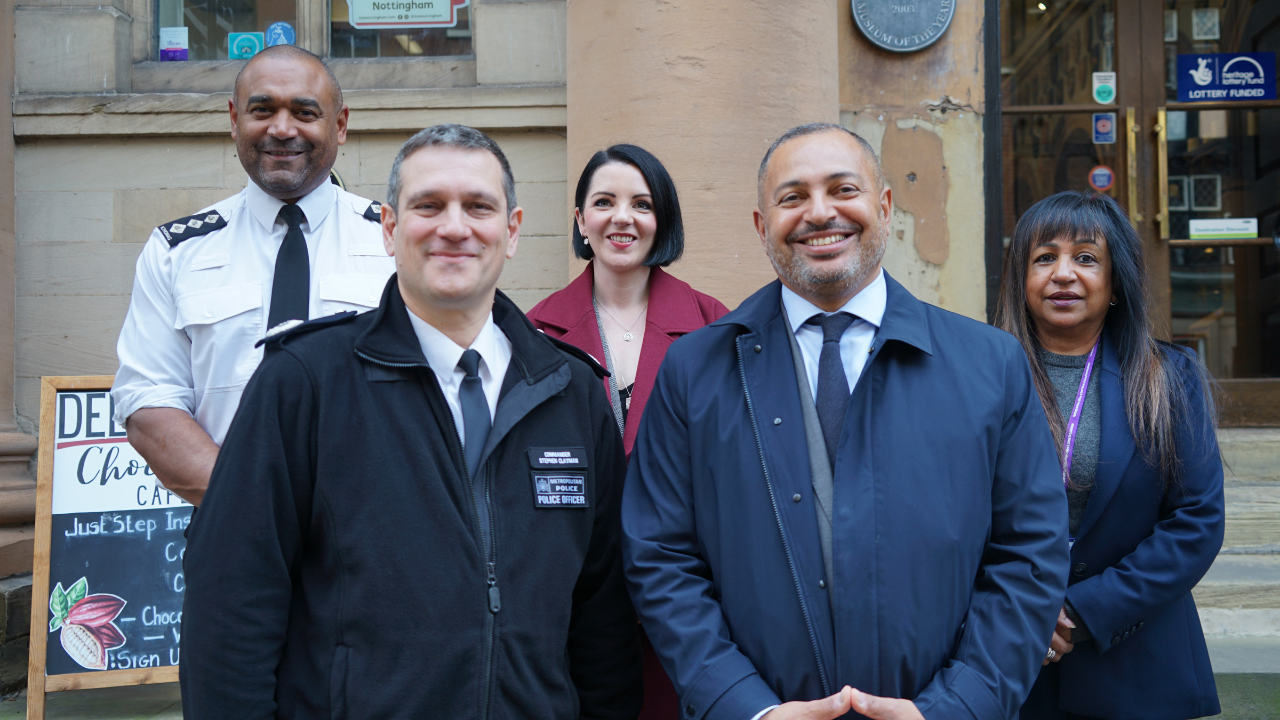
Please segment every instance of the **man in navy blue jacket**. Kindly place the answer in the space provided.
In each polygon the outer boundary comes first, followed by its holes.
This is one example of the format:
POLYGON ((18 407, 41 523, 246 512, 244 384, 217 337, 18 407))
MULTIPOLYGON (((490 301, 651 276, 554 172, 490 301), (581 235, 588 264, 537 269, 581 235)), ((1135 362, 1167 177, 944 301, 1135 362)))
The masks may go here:
POLYGON ((780 280, 764 287, 727 316, 673 344, 662 366, 640 429, 623 497, 624 550, 630 591, 649 636, 680 696, 685 718, 731 720, 840 717, 852 711, 874 718, 1007 718, 1015 715, 1036 676, 1062 603, 1068 572, 1065 499, 1053 442, 1022 350, 1012 336, 921 302, 881 270, 893 204, 874 153, 864 140, 836 125, 816 124, 797 127, 776 140, 761 164, 756 229, 780 280))

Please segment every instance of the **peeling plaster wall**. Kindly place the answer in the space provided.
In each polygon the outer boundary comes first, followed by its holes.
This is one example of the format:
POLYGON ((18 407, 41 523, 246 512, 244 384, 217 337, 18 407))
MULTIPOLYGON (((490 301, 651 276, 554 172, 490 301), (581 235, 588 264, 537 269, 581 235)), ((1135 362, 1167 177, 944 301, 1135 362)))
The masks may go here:
POLYGON ((970 3, 958 9, 950 28, 938 42, 923 51, 902 54, 883 51, 866 40, 854 26, 850 2, 839 0, 840 99, 842 124, 867 139, 881 156, 886 182, 893 189, 895 210, 884 267, 920 299, 973 318, 985 320, 986 304, 984 248, 983 103, 983 5, 970 3))

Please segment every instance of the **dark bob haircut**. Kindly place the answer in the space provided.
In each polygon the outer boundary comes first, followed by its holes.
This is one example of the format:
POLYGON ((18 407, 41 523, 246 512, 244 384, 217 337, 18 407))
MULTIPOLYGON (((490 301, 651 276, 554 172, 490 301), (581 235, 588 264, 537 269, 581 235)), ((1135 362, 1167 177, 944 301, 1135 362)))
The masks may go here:
MULTIPOLYGON (((656 221, 656 231, 653 245, 643 264, 647 266, 668 266, 682 256, 684 245, 684 236, 680 206, 675 185, 666 169, 656 157, 642 148, 628 144, 617 144, 594 154, 585 167, 576 186, 574 208, 581 213, 594 174, 602 165, 615 162, 633 166, 640 172, 650 190, 656 221)), ((573 224, 573 249, 577 257, 586 260, 593 259, 594 253, 575 220, 573 224)))

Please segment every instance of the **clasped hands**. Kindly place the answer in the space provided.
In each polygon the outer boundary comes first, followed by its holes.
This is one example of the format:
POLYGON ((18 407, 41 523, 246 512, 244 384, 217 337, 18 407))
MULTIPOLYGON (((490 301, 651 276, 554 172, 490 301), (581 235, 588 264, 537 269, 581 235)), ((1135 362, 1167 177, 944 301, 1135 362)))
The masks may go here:
POLYGON ((763 716, 762 720, 831 720, 842 717, 851 711, 875 720, 925 720, 911 700, 872 696, 845 685, 837 694, 814 701, 798 701, 781 704, 763 716))

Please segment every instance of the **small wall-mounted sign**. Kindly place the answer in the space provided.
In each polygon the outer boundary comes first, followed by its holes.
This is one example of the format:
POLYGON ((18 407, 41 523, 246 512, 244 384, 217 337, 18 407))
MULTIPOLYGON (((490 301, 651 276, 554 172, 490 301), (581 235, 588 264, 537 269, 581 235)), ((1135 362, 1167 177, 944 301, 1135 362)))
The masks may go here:
POLYGON ((1092 95, 1095 101, 1100 104, 1110 104, 1115 102, 1117 93, 1116 86, 1116 72, 1094 72, 1092 75, 1092 95))
POLYGON ((1177 82, 1179 102, 1215 101, 1246 101, 1276 99, 1276 54, 1272 52, 1253 53, 1181 54, 1177 56, 1177 82))
POLYGON ((469 0, 346 0, 349 10, 348 23, 356 28, 367 29, 386 28, 390 29, 409 28, 456 27, 458 9, 468 5, 469 0))
POLYGON ((228 54, 230 59, 250 59, 264 48, 264 33, 258 32, 249 32, 245 33, 228 33, 228 54))
POLYGON ((1256 218, 1224 218, 1220 219, 1190 219, 1190 239, 1196 240, 1219 239, 1250 239, 1258 237, 1258 222, 1256 218))
POLYGON ((1098 165, 1089 171, 1088 180, 1089 185, 1097 192, 1105 192, 1109 190, 1114 186, 1115 180, 1115 173, 1110 167, 1103 165, 1098 165))
POLYGON ((188 61, 188 27, 165 27, 159 29, 159 37, 160 61, 188 61))
POLYGON ((1108 113, 1096 113, 1092 114, 1093 135, 1093 142, 1096 144, 1114 144, 1116 141, 1116 113, 1110 112, 1108 113))
POLYGON ((853 15, 855 24, 866 38, 879 47, 894 52, 908 52, 917 51, 932 45, 947 31, 955 12, 955 0, 852 0, 853 15))
POLYGON ((296 41, 296 33, 292 25, 286 22, 280 21, 268 26, 265 32, 265 45, 268 47, 279 45, 293 45, 296 41))

